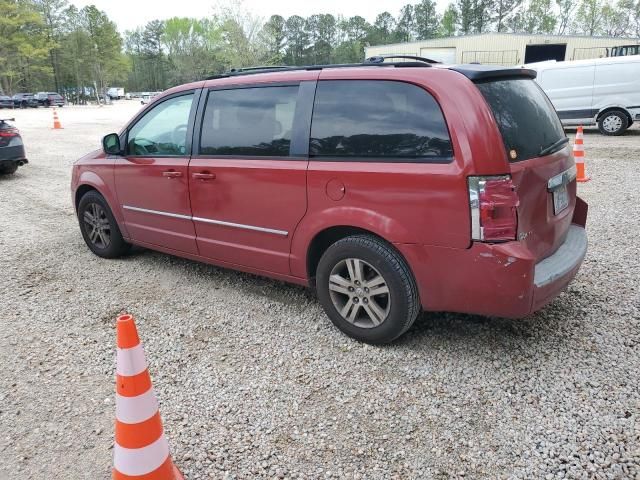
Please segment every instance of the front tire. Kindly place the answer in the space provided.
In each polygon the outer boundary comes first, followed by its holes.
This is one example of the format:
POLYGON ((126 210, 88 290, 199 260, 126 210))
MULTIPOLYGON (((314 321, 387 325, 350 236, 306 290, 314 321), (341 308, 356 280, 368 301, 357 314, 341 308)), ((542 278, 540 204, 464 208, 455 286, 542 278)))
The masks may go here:
POLYGON ((599 130, 603 135, 612 136, 617 136, 622 134, 629 127, 629 121, 627 116, 624 112, 617 110, 613 110, 608 112, 607 112, 600 117, 598 121, 598 126, 599 130))
POLYGON ((95 191, 89 191, 81 198, 78 208, 78 218, 82 235, 87 245, 92 252, 97 255, 104 258, 117 258, 127 253, 131 246, 123 238, 112 212, 103 196, 95 191))
POLYGON ((383 344, 391 342, 407 331, 415 320, 420 310, 420 303, 414 278, 402 256, 387 243, 371 235, 357 235, 344 238, 330 246, 321 257, 317 270, 316 283, 317 295, 325 311, 336 327, 349 336, 360 341, 373 344, 383 344))

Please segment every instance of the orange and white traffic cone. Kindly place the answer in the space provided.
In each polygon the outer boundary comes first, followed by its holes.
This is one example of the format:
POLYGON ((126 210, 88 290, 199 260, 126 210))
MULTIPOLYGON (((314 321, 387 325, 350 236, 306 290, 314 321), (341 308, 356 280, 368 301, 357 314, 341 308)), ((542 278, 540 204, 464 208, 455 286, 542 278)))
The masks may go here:
POLYGON ((117 320, 117 365, 116 388, 116 419, 115 432, 113 480, 185 480, 172 461, 159 412, 158 403, 152 385, 144 353, 132 315, 120 315, 117 320))
POLYGON ((53 129, 62 129, 61 123, 58 116, 56 109, 54 107, 53 112, 53 129))
POLYGON ((585 167, 585 163, 584 158, 585 156, 583 140, 584 139, 582 126, 578 126, 575 138, 573 149, 573 154, 575 161, 577 174, 576 178, 577 182, 588 182, 591 178, 586 176, 585 167))

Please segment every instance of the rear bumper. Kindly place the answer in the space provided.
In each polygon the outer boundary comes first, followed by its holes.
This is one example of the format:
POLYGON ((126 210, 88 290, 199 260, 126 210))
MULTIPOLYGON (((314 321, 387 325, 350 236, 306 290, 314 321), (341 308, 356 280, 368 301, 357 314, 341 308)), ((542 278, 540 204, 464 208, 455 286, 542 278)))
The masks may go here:
POLYGON ((565 241, 554 254, 535 265, 534 274, 534 294, 532 311, 538 310, 548 303, 560 293, 575 276, 584 259, 587 249, 587 239, 586 230, 581 226, 571 224, 565 241))
POLYGON ((520 242, 510 242, 499 244, 474 242, 470 248, 464 250, 411 244, 395 244, 409 263, 416 279, 423 308, 432 311, 449 311, 512 318, 521 318, 539 310, 557 297, 576 275, 586 254, 587 238, 584 223, 586 219, 586 204, 580 201, 585 207, 577 209, 565 241, 550 257, 538 262, 530 251, 520 242))
POLYGON ((28 163, 26 157, 25 148, 21 141, 19 145, 14 145, 0 148, 0 162, 14 163, 20 161, 24 163, 28 163))

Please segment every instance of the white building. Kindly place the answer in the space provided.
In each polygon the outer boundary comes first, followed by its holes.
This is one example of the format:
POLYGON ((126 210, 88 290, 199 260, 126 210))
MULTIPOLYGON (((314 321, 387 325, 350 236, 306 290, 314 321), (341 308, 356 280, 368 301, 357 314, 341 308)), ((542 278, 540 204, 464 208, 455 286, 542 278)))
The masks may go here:
POLYGON ((389 54, 400 54, 421 56, 446 63, 466 63, 477 62, 485 64, 515 65, 550 60, 562 61, 606 57, 610 48, 615 46, 640 44, 640 39, 619 37, 593 37, 585 36, 499 33, 485 33, 432 39, 406 43, 392 44, 366 47, 366 57, 389 54))

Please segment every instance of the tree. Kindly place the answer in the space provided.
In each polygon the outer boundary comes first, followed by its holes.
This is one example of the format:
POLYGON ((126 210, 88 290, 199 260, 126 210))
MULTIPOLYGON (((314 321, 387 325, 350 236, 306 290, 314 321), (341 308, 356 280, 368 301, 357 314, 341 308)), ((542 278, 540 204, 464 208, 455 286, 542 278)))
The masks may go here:
POLYGON ((51 68, 48 63, 49 45, 45 32, 45 26, 41 16, 30 3, 16 0, 0 0, 0 55, 0 87, 6 93, 11 93, 19 89, 24 91, 35 90, 43 85, 43 76, 51 76, 51 68))
POLYGON ((441 24, 441 36, 452 36, 456 34, 457 27, 459 20, 459 16, 458 11, 453 3, 450 3, 447 7, 442 17, 441 24))
POLYGON ((419 40, 437 37, 440 23, 440 18, 436 10, 436 3, 432 0, 423 0, 414 7, 414 12, 416 36, 419 40))
POLYGON ((377 14, 371 34, 375 44, 383 44, 395 42, 395 37, 394 32, 396 28, 396 21, 392 14, 387 11, 377 14))
POLYGON ((399 41, 404 42, 410 41, 414 39, 414 33, 416 29, 414 6, 410 4, 408 4, 401 9, 400 16, 396 25, 396 35, 399 41))
POLYGON ((283 63, 284 59, 284 52, 286 45, 285 19, 279 15, 272 15, 264 25, 261 32, 261 41, 265 44, 266 54, 267 55, 266 60, 267 63, 277 65, 283 63))
POLYGON ((325 64, 330 62, 333 47, 336 41, 337 27, 337 23, 335 17, 329 14, 317 14, 310 16, 307 20, 307 31, 309 36, 310 46, 309 51, 310 59, 315 63, 325 64))
POLYGON ((556 4, 559 10, 559 13, 557 17, 557 35, 563 35, 567 30, 570 26, 573 16, 577 4, 575 0, 556 0, 556 4))
MULTIPOLYGON (((180 18, 175 17, 166 20, 162 40, 164 47, 168 53, 168 59, 172 66, 170 82, 176 84, 199 80, 213 73, 219 73, 227 66, 240 61, 239 57, 241 53, 231 48, 226 48, 232 41, 238 41, 239 34, 236 30, 237 26, 231 24, 231 20, 225 24, 221 20, 214 17, 209 19, 180 18)), ((243 66, 237 63, 233 66, 243 66)))
POLYGON ((465 35, 471 33, 473 30, 475 16, 474 15, 474 7, 473 0, 457 0, 455 7, 458 13, 458 28, 461 34, 465 35))
POLYGON ((524 5, 515 15, 513 21, 513 30, 517 32, 532 33, 550 33, 555 29, 556 19, 553 12, 551 4, 551 0, 530 0, 528 4, 524 5))
POLYGON ((636 3, 632 0, 619 0, 615 6, 609 3, 605 4, 602 11, 603 19, 603 34, 611 36, 618 36, 637 35, 637 24, 640 13, 640 0, 636 3))
POLYGON ((514 12, 521 4, 523 0, 496 0, 493 6, 493 19, 495 23, 497 32, 502 32, 507 30, 507 26, 506 22, 514 12))
POLYGON ((122 53, 122 39, 119 34, 116 26, 105 13, 99 10, 94 5, 89 5, 80 11, 82 22, 90 40, 87 46, 88 62, 91 66, 93 82, 100 92, 104 92, 108 86, 124 80, 127 67, 126 61, 122 53))
POLYGON ((49 45, 49 57, 54 79, 55 90, 60 91, 59 74, 59 64, 58 60, 59 54, 59 43, 61 38, 64 19, 63 11, 67 6, 67 0, 34 0, 34 6, 37 12, 41 14, 45 27, 46 38, 49 45))
POLYGON ((591 36, 595 35, 601 32, 603 27, 603 9, 604 5, 602 0, 581 0, 578 7, 575 20, 576 32, 591 36))
POLYGON ((309 42, 308 33, 306 30, 306 23, 305 19, 297 15, 295 15, 288 18, 285 23, 285 29, 287 41, 286 61, 289 65, 304 64, 309 42))
POLYGON ((495 10, 494 5, 494 0, 472 0, 472 7, 473 21, 472 19, 473 31, 476 33, 483 33, 489 30, 492 13, 495 10))

